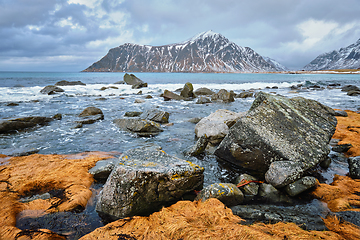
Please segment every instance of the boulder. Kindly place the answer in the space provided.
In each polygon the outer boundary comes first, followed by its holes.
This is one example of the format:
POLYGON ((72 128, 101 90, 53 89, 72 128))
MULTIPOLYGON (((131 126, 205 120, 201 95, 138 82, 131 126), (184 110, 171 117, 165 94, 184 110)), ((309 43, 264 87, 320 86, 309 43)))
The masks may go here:
POLYGON ((96 107, 90 106, 92 107, 88 107, 83 110, 79 115, 79 117, 84 117, 98 115, 103 115, 103 114, 102 110, 96 107))
POLYGON ((132 216, 145 215, 160 210, 162 206, 167 206, 180 199, 185 194, 193 191, 202 187, 204 175, 203 174, 204 169, 192 163, 169 155, 163 151, 155 148, 138 148, 126 151, 120 156, 119 161, 115 168, 111 173, 99 197, 96 207, 96 211, 102 216, 114 220, 120 218, 132 216))
POLYGON ((201 136, 197 141, 194 146, 193 146, 185 153, 188 155, 193 156, 197 156, 204 152, 207 146, 209 141, 207 137, 205 136, 201 136))
MULTIPOLYGON (((248 202, 254 199, 258 194, 259 184, 258 184, 254 182, 251 182, 243 186, 239 187, 239 189, 243 192, 244 196, 244 201, 247 202, 248 202)), ((248 174, 241 174, 238 178, 237 176, 235 183, 237 186, 245 181, 259 181, 256 178, 248 174)))
POLYGON ((162 93, 162 97, 163 97, 165 101, 172 100, 183 100, 185 99, 181 96, 175 93, 168 90, 165 90, 163 94, 162 93))
POLYGON ((360 179, 360 156, 356 156, 358 157, 352 157, 348 159, 349 169, 349 173, 351 178, 356 179, 360 179))
POLYGON ((244 98, 253 97, 254 95, 254 93, 252 92, 245 91, 243 92, 242 92, 235 96, 235 98, 244 98))
POLYGON ((129 112, 125 112, 124 116, 129 117, 136 117, 140 116, 143 112, 133 111, 129 112))
POLYGON ((157 122, 162 123, 168 123, 169 121, 169 113, 165 111, 163 111, 156 109, 149 109, 151 110, 147 110, 140 115, 141 120, 142 119, 146 119, 148 120, 157 122))
POLYGON ((283 203, 291 203, 293 202, 291 198, 289 197, 284 193, 280 191, 276 188, 270 184, 265 183, 261 183, 259 187, 258 194, 257 198, 261 201, 267 203, 272 203, 276 204, 283 203))
POLYGON ((342 91, 348 92, 351 91, 360 91, 360 88, 354 85, 346 85, 342 87, 341 90, 342 91))
POLYGON ((143 87, 147 87, 147 83, 143 82, 142 80, 138 78, 134 75, 132 74, 128 74, 126 73, 123 78, 124 78, 124 82, 129 85, 132 85, 133 90, 134 89, 138 89, 143 87))
POLYGON ((326 159, 330 151, 329 146, 329 141, 334 133, 337 122, 335 116, 334 110, 316 101, 298 97, 290 99, 282 96, 268 94, 263 92, 259 92, 250 109, 246 115, 238 119, 227 135, 215 151, 215 155, 222 159, 244 168, 255 171, 266 176, 266 181, 277 187, 282 187, 302 177, 303 173, 326 159))
POLYGON ((293 197, 315 186, 318 182, 316 178, 314 178, 316 177, 306 176, 290 184, 285 187, 285 191, 288 192, 286 193, 293 197))
POLYGON ((210 198, 216 198, 226 205, 227 207, 231 207, 242 203, 244 199, 244 196, 242 192, 238 189, 236 185, 229 183, 214 183, 202 189, 195 199, 196 200, 202 200, 203 202, 210 198))
POLYGON ((209 140, 212 144, 218 144, 229 132, 229 128, 234 125, 237 120, 243 114, 233 112, 228 110, 220 109, 217 111, 202 119, 196 124, 195 129, 195 133, 198 138, 206 135, 209 140))
POLYGON ((233 102, 235 101, 234 99, 234 95, 236 95, 232 92, 228 92, 228 91, 224 89, 220 89, 218 93, 213 94, 211 98, 212 101, 218 101, 229 102, 233 102))
POLYGON ((59 92, 64 92, 64 90, 63 89, 56 86, 50 85, 45 87, 41 90, 40 91, 41 93, 51 95, 55 94, 59 92))
POLYGON ((25 117, 21 118, 11 119, 0 121, 0 134, 5 133, 13 132, 37 126, 41 126, 45 125, 54 120, 53 118, 37 116, 34 116, 30 117, 25 117))
POLYGON ((82 81, 69 81, 64 80, 60 81, 56 83, 55 82, 55 86, 68 86, 81 85, 85 86, 87 84, 80 82, 82 81))
POLYGON ((195 96, 195 94, 193 92, 193 85, 189 82, 187 82, 184 86, 182 90, 181 91, 180 96, 184 97, 185 98, 194 98, 195 96))
POLYGON ((197 99, 196 104, 202 104, 211 103, 211 100, 209 98, 202 96, 201 96, 197 99))
POLYGON ((352 96, 359 96, 360 94, 360 90, 355 90, 357 91, 353 90, 352 91, 348 91, 347 94, 347 95, 352 96))
POLYGON ((157 123, 153 121, 142 119, 116 119, 112 122, 121 129, 125 131, 130 131, 128 132, 134 133, 141 137, 149 137, 158 135, 159 133, 163 131, 163 130, 159 123, 157 123))
POLYGON ((115 166, 115 165, 118 161, 118 159, 116 158, 109 158, 111 159, 102 160, 97 162, 95 166, 89 170, 89 173, 93 175, 94 179, 101 182, 106 181, 106 180, 115 166))
POLYGON ((213 95, 214 93, 213 91, 207 88, 203 87, 204 88, 199 88, 194 91, 194 93, 196 96, 201 95, 213 95))

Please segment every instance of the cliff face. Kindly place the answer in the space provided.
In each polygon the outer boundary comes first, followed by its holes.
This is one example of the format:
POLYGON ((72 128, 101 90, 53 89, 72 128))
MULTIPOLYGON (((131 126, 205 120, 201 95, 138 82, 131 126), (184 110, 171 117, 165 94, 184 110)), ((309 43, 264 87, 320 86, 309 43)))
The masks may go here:
POLYGON ((248 47, 241 47, 230 41, 220 34, 210 31, 200 34, 184 42, 175 44, 160 46, 154 46, 140 45, 127 43, 118 47, 109 50, 108 54, 83 71, 88 72, 97 71, 112 72, 201 72, 244 72, 267 71, 276 71, 281 70, 275 64, 265 61, 263 57, 248 47))
POLYGON ((307 65, 303 68, 306 70, 319 70, 342 69, 356 69, 360 68, 360 38, 357 42, 346 47, 326 53, 320 55, 307 65))

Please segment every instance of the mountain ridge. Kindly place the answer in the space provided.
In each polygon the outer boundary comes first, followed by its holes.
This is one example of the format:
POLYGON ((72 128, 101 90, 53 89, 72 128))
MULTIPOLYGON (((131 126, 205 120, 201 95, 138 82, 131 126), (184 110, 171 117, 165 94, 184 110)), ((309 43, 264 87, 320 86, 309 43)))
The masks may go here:
POLYGON ((263 57, 250 48, 239 46, 222 35, 210 30, 196 35, 188 40, 182 42, 159 46, 143 45, 127 43, 111 49, 103 58, 93 64, 83 71, 88 72, 96 71, 97 72, 253 72, 276 71, 282 71, 276 65, 271 62, 266 61, 263 57))

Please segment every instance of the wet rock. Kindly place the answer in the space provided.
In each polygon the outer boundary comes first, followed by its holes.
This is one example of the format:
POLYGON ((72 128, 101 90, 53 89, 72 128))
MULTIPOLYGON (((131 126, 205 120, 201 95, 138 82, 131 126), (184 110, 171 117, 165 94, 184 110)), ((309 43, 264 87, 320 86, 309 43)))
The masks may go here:
POLYGON ((220 89, 218 93, 213 94, 211 98, 211 101, 222 101, 226 103, 230 102, 234 102, 235 101, 234 98, 234 93, 228 92, 228 91, 224 89, 220 89))
POLYGON ((17 103, 11 102, 7 104, 5 105, 7 106, 19 106, 19 104, 17 103))
POLYGON ((94 100, 101 101, 106 101, 107 99, 108 98, 100 97, 102 98, 97 98, 94 100))
POLYGON ((1 148, 0 153, 9 156, 27 156, 33 154, 38 153, 40 149, 35 148, 19 147, 17 148, 2 149, 1 148))
POLYGON ((348 90, 347 95, 352 96, 359 96, 360 94, 360 90, 355 90, 357 91, 349 91, 348 90))
POLYGON ((235 98, 246 98, 253 97, 254 95, 254 93, 252 92, 245 91, 243 92, 242 92, 236 95, 235 98))
POLYGON ((142 119, 116 119, 112 122, 121 129, 125 131, 128 131, 136 134, 141 137, 149 137, 158 135, 159 133, 163 131, 163 130, 159 123, 157 123, 153 121, 142 119))
POLYGON ((189 82, 187 82, 184 86, 182 90, 181 91, 180 96, 184 97, 185 98, 194 98, 195 96, 195 94, 193 92, 193 85, 189 82))
POLYGON ((146 95, 145 98, 147 99, 151 99, 154 98, 150 95, 146 95))
POLYGON ((59 114, 55 114, 52 118, 55 120, 61 120, 62 118, 62 114, 58 113, 59 114))
POLYGON ((41 194, 37 194, 29 197, 20 198, 19 201, 19 202, 24 203, 30 202, 35 200, 40 199, 45 200, 51 198, 51 197, 50 193, 45 193, 41 194))
POLYGON ((136 117, 140 116, 143 112, 131 111, 133 112, 126 112, 124 115, 124 116, 129 117, 136 117))
POLYGON ((196 104, 204 104, 211 103, 211 100, 209 98, 202 96, 201 96, 197 99, 196 104))
POLYGON ((16 84, 12 87, 16 88, 20 88, 24 87, 24 86, 20 84, 16 84))
POLYGON ((356 225, 356 226, 360 227, 360 212, 358 211, 340 211, 342 212, 338 212, 334 213, 336 216, 341 218, 341 219, 356 225))
POLYGON ((302 205, 301 204, 293 206, 261 205, 241 205, 230 207, 234 214, 240 217, 245 220, 249 224, 256 222, 271 223, 273 224, 279 222, 290 222, 294 223, 298 225, 302 228, 306 230, 312 230, 323 231, 327 230, 327 229, 322 219, 330 212, 328 208, 323 205, 320 201, 314 200, 312 204, 302 205))
POLYGON ((53 118, 37 116, 33 116, 31 117, 26 117, 13 119, 5 120, 0 121, 0 134, 3 133, 7 133, 21 130, 37 126, 42 126, 47 124, 53 120, 53 118))
POLYGON ((360 88, 354 85, 346 85, 342 87, 341 90, 342 91, 348 92, 351 91, 360 91, 360 88))
POLYGON ((285 187, 285 191, 291 196, 293 197, 315 186, 318 182, 316 178, 314 177, 306 176, 290 184, 285 187))
POLYGON ((139 95, 142 95, 143 93, 141 90, 137 93, 135 94, 139 95))
POLYGON ((86 84, 81 82, 82 81, 69 81, 64 80, 60 81, 56 83, 55 82, 55 86, 68 86, 81 85, 86 86, 86 84))
POLYGON ((153 148, 139 148, 126 151, 119 157, 119 162, 110 175, 99 197, 96 207, 96 211, 102 216, 113 220, 124 217, 146 215, 159 210, 163 206, 169 205, 180 199, 186 193, 193 191, 202 187, 203 181, 203 173, 204 169, 190 162, 182 160, 167 154, 161 150, 153 148))
POLYGON ((83 117, 83 119, 75 121, 78 124, 80 124, 78 128, 81 128, 83 124, 92 124, 98 121, 103 120, 104 120, 104 116, 100 114, 96 114, 98 115, 83 117))
POLYGON ((200 88, 196 89, 194 93, 198 96, 199 95, 211 95, 215 93, 211 90, 207 88, 203 87, 204 88, 200 88))
POLYGON ((351 178, 356 179, 360 179, 360 156, 356 156, 358 157, 352 157, 348 159, 349 169, 349 173, 351 178))
POLYGON ((163 94, 162 95, 163 99, 164 97, 164 101, 173 100, 183 100, 185 99, 181 96, 175 93, 168 90, 165 90, 163 94))
POLYGON ((83 110, 79 115, 79 117, 84 117, 98 115, 103 115, 103 114, 102 110, 96 107, 90 106, 92 107, 88 107, 83 110))
POLYGON ((63 89, 56 86, 50 85, 45 87, 40 91, 40 92, 44 94, 52 95, 60 92, 64 92, 64 90, 63 89))
MULTIPOLYGON (((252 200, 258 195, 259 185, 260 184, 253 182, 251 182, 239 188, 243 193, 244 195, 244 201, 247 202, 251 201, 252 200)), ((245 181, 257 181, 258 179, 248 174, 241 174, 240 176, 236 178, 235 185, 237 185, 237 186, 245 181)))
POLYGON ((117 81, 119 82, 115 82, 114 84, 126 84, 125 81, 117 81))
POLYGON ((236 185, 229 183, 214 183, 202 189, 195 199, 196 200, 200 200, 204 201, 210 198, 216 198, 226 205, 228 207, 234 206, 242 203, 244 199, 244 196, 242 192, 238 189, 236 185))
POLYGON ((335 111, 335 116, 348 117, 348 115, 346 111, 336 110, 335 111))
POLYGON ((106 180, 115 166, 115 165, 118 161, 118 159, 116 158, 112 158, 110 159, 102 160, 97 162, 95 166, 89 170, 89 173, 92 174, 95 180, 102 182, 106 181, 106 180))
POLYGON ((201 122, 199 121, 203 118, 196 117, 194 118, 192 118, 187 121, 195 124, 197 124, 199 122, 201 122))
POLYGON ((204 152, 209 142, 208 138, 205 136, 201 136, 197 141, 194 146, 193 146, 185 153, 188 155, 193 156, 197 156, 204 152))
POLYGON ((333 160, 329 157, 320 163, 320 168, 321 166, 324 170, 325 169, 329 168, 332 161, 333 160))
POLYGON ((138 78, 135 75, 131 74, 127 74, 127 72, 124 76, 124 82, 129 85, 132 85, 133 90, 134 89, 138 89, 143 87, 147 87, 147 83, 143 82, 142 80, 138 78))
POLYGON ((281 203, 292 203, 292 199, 282 192, 280 191, 270 184, 265 183, 261 183, 263 184, 260 184, 258 192, 258 199, 259 199, 264 202, 269 203, 276 203, 274 204, 281 203))
POLYGON ((332 151, 338 152, 341 153, 347 152, 352 146, 352 144, 339 144, 341 145, 337 145, 332 147, 332 151))
POLYGON ((220 142, 229 132, 229 128, 234 125, 237 120, 243 114, 233 112, 228 110, 221 109, 217 110, 217 111, 202 119, 196 124, 195 129, 195 133, 198 138, 206 135, 209 140, 212 144, 216 144, 220 142))
POLYGON ((140 115, 141 120, 142 119, 146 119, 148 120, 157 122, 162 123, 168 123, 169 121, 169 113, 165 111, 163 111, 156 109, 149 109, 151 110, 147 110, 140 115))
POLYGON ((250 109, 246 115, 238 119, 227 135, 215 151, 215 155, 238 166, 262 173, 266 173, 265 177, 267 181, 277 187, 282 187, 300 178, 305 171, 325 160, 330 151, 328 145, 331 138, 335 131, 337 120, 336 121, 334 110, 316 101, 298 97, 290 99, 282 96, 268 94, 263 92, 259 92, 250 109))

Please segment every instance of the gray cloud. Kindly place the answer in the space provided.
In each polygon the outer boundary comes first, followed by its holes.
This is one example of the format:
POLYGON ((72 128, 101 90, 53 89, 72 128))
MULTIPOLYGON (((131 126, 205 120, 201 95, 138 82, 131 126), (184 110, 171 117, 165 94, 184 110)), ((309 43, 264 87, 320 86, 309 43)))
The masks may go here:
POLYGON ((17 63, 21 62, 21 68, 31 67, 36 70, 51 69, 62 64, 64 70, 79 71, 101 58, 111 48, 129 42, 153 45, 161 45, 183 41, 198 33, 211 29, 222 34, 241 46, 248 46, 263 55, 271 57, 290 67, 301 68, 315 58, 318 54, 347 46, 360 38, 360 6, 357 0, 338 1, 334 0, 304 0, 300 1, 290 0, 269 1, 265 0, 249 1, 227 0, 184 0, 180 1, 170 0, 163 1, 157 0, 86 0, 20 0, 0 1, 0 70, 7 70, 10 66, 17 71, 17 63), (47 61, 41 61, 42 57, 47 61))

